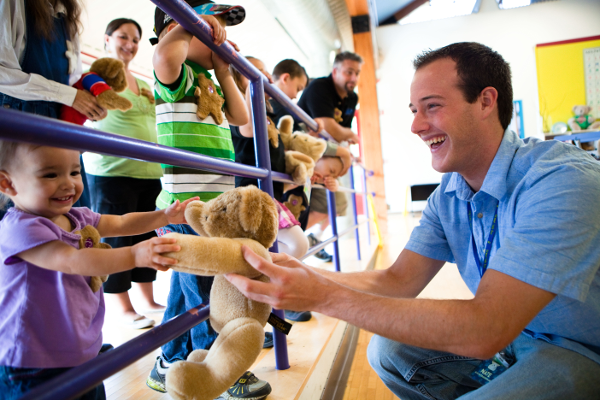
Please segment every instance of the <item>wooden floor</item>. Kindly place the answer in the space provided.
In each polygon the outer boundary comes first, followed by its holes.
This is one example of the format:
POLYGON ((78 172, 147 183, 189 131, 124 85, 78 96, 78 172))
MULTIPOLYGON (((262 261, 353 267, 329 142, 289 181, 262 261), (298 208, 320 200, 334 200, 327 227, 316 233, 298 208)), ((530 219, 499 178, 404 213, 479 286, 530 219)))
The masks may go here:
MULTIPOLYGON (((361 329, 355 355, 348 380, 343 400, 384 400, 398 399, 383 383, 368 363, 366 353, 368 344, 373 334, 361 329)), ((407 242, 414 227, 418 225, 421 213, 404 215, 398 214, 388 215, 388 234, 384 239, 384 246, 379 255, 374 269, 384 269, 391 266, 407 242)), ((445 298, 468 299, 473 297, 471 293, 462 280, 457 269, 456 265, 447 263, 418 297, 441 299, 445 298)))
MULTIPOLYGON (((290 368, 282 371, 275 369, 274 350, 270 349, 263 350, 252 368, 256 376, 269 382, 274 390, 268 397, 269 400, 312 400, 319 399, 347 323, 313 312, 313 317, 309 322, 295 323, 287 339, 290 368)), ((157 349, 120 372, 105 380, 106 393, 109 400, 160 399, 171 399, 168 395, 153 391, 145 385, 145 381, 161 350, 157 349)), ((374 231, 371 246, 367 242, 366 224, 361 225, 361 245, 362 261, 356 260, 356 251, 355 240, 351 234, 344 237, 340 242, 341 267, 343 272, 351 272, 365 269, 376 249, 374 231)), ((133 330, 122 327, 116 319, 111 317, 115 312, 107 303, 107 313, 105 325, 103 330, 104 342, 118 346, 148 330, 133 330)), ((154 290, 157 303, 166 304, 170 277, 170 272, 159 272, 154 290)), ((333 270, 335 266, 312 257, 304 261, 309 265, 333 270)), ((155 319, 158 325, 161 321, 162 315, 146 315, 155 319)), ((340 232, 344 230, 343 220, 340 228, 340 232)), ((135 292, 132 296, 135 307, 135 292)), ((266 331, 272 329, 267 324, 266 331)))
MULTIPOLYGON (((288 354, 291 368, 283 371, 275 369, 274 353, 273 349, 263 350, 251 370, 259 377, 268 381, 273 389, 268 400, 319 400, 332 363, 347 325, 346 323, 314 312, 314 317, 308 322, 294 324, 288 339, 288 354)), ((396 398, 385 386, 370 367, 366 358, 366 349, 372 334, 362 330, 359 335, 358 345, 343 400, 383 400, 396 398)), ((145 399, 170 399, 168 395, 158 393, 146 387, 145 381, 160 350, 158 349, 105 381, 106 391, 108 400, 145 399)), ((413 228, 418 224, 421 214, 398 215, 391 214, 389 218, 389 234, 384 238, 385 246, 380 250, 374 268, 386 268, 390 266, 403 248, 413 228)), ((447 264, 422 293, 420 297, 437 298, 468 298, 473 297, 460 278, 455 265, 447 264)), ((371 247, 366 242, 366 224, 361 229, 361 245, 362 261, 356 261, 355 240, 349 235, 339 242, 343 272, 364 270, 369 262, 376 246, 375 237, 373 232, 371 247)), ((148 330, 133 330, 122 327, 110 317, 111 311, 107 306, 107 319, 103 330, 105 342, 117 346, 148 330)), ((155 298, 162 304, 166 303, 170 273, 159 272, 155 288, 155 298)), ((305 263, 322 268, 333 269, 333 265, 310 257, 305 263)), ((162 315, 151 315, 159 324, 162 315)))

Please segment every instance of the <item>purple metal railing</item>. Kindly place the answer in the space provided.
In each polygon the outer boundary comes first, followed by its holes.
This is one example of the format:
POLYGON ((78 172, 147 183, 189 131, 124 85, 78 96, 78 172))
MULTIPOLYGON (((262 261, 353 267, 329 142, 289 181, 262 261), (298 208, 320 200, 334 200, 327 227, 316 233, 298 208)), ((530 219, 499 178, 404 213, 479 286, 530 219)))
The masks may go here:
MULTIPOLYGON (((218 172, 258 179, 260 188, 273 197, 272 180, 293 183, 288 175, 271 171, 268 144, 264 92, 276 99, 297 119, 305 123, 309 128, 316 130, 318 126, 309 116, 276 87, 270 84, 265 76, 242 56, 228 42, 216 47, 212 42, 212 28, 182 0, 150 0, 154 3, 226 61, 233 65, 250 80, 251 101, 257 167, 251 167, 160 145, 103 132, 43 117, 28 114, 26 118, 20 112, 9 110, 0 110, 0 138, 5 139, 86 151, 121 157, 218 172)), ((78 396, 96 386, 106 378, 124 368, 208 318, 210 307, 201 305, 92 360, 29 392, 22 400, 34 399, 47 400, 58 398, 70 399, 78 396)), ((337 232, 335 198, 334 193, 328 191, 327 195, 333 237, 310 249, 303 259, 319 251, 330 243, 334 243, 334 260, 336 271, 340 271, 339 237, 356 230, 358 254, 360 259, 360 243, 358 239, 358 227, 364 223, 369 223, 367 207, 364 212, 368 219, 359 224, 357 220, 355 198, 353 194, 354 225, 341 234, 337 232)), ((285 335, 275 330, 274 338, 277 369, 288 369, 289 365, 285 335)), ((285 317, 282 310, 273 310, 281 318, 285 317)), ((344 189, 355 193, 352 176, 352 190, 344 189)), ((276 242, 271 251, 278 251, 276 242)), ((364 180, 366 197, 366 170, 364 180)))

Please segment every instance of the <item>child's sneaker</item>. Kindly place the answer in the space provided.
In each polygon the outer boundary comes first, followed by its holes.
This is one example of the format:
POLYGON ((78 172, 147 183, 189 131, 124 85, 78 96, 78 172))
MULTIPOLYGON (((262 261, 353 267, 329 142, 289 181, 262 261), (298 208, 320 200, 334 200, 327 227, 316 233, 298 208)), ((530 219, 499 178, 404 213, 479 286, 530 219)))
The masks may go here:
POLYGON ((225 392, 219 396, 217 400, 233 400, 237 399, 252 400, 261 400, 267 397, 272 391, 270 384, 268 382, 258 379, 252 372, 248 371, 241 376, 238 381, 225 392))
POLYGON ((166 375, 168 368, 163 366, 161 356, 158 356, 155 364, 147 379, 146 384, 149 388, 162 393, 166 393, 166 375))
MULTIPOLYGON (((223 394, 218 397, 218 399, 227 400, 241 399, 248 400, 260 400, 265 398, 272 390, 270 385, 267 381, 259 380, 252 372, 247 371, 240 379, 223 394)), ((166 375, 168 368, 163 365, 161 356, 158 356, 155 364, 147 379, 146 383, 149 388, 162 393, 167 393, 166 386, 166 375)))

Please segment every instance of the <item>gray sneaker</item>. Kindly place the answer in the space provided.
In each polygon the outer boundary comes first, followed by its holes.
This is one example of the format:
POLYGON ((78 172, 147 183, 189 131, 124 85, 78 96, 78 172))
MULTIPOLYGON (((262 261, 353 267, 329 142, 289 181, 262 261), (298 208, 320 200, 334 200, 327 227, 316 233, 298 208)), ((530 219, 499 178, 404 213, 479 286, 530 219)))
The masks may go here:
POLYGON ((153 368, 150 373, 147 379, 146 384, 149 388, 162 393, 166 393, 166 375, 168 368, 163 366, 161 356, 158 356, 153 368))
POLYGON ((219 396, 217 400, 234 400, 238 399, 251 400, 261 400, 267 397, 272 391, 270 384, 268 382, 258 379, 252 372, 248 371, 238 379, 238 381, 225 392, 219 396))
MULTIPOLYGON (((324 248, 314 254, 315 257, 326 262, 332 262, 333 258, 333 256, 326 252, 324 248)), ((312 233, 307 236, 309 243, 309 247, 313 247, 322 242, 318 239, 312 234, 312 233)))

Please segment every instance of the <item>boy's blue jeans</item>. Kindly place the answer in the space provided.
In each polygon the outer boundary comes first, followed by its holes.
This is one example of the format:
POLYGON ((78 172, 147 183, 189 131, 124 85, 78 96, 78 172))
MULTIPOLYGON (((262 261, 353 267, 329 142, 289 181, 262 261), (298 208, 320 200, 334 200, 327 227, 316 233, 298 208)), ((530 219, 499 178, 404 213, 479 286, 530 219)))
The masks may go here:
MULTIPOLYGON (((14 400, 18 399, 34 388, 50 380, 71 369, 72 368, 50 368, 46 369, 34 368, 17 368, 0 366, 0 399, 7 400, 14 400)), ((77 398, 77 400, 106 400, 104 384, 102 383, 83 395, 77 398)))
POLYGON ((566 400, 591 399, 598 398, 600 391, 600 365, 580 354, 522 334, 505 349, 506 353, 515 358, 516 362, 505 371, 490 382, 483 386, 469 376, 481 362, 481 360, 402 344, 376 335, 371 340, 367 353, 370 364, 391 391, 403 400, 445 399, 478 400, 503 399, 520 400, 554 399, 566 400))
MULTIPOLYGON (((170 284, 170 289, 163 321, 165 322, 201 304, 208 304, 211 289, 214 278, 194 275, 173 271, 170 284)), ((162 346, 163 359, 169 363, 186 359, 193 350, 202 349, 209 349, 216 339, 218 335, 207 321, 201 323, 182 335, 162 346)), ((169 232, 198 235, 189 225, 185 224, 178 225, 168 225, 157 230, 159 237, 169 232)))

